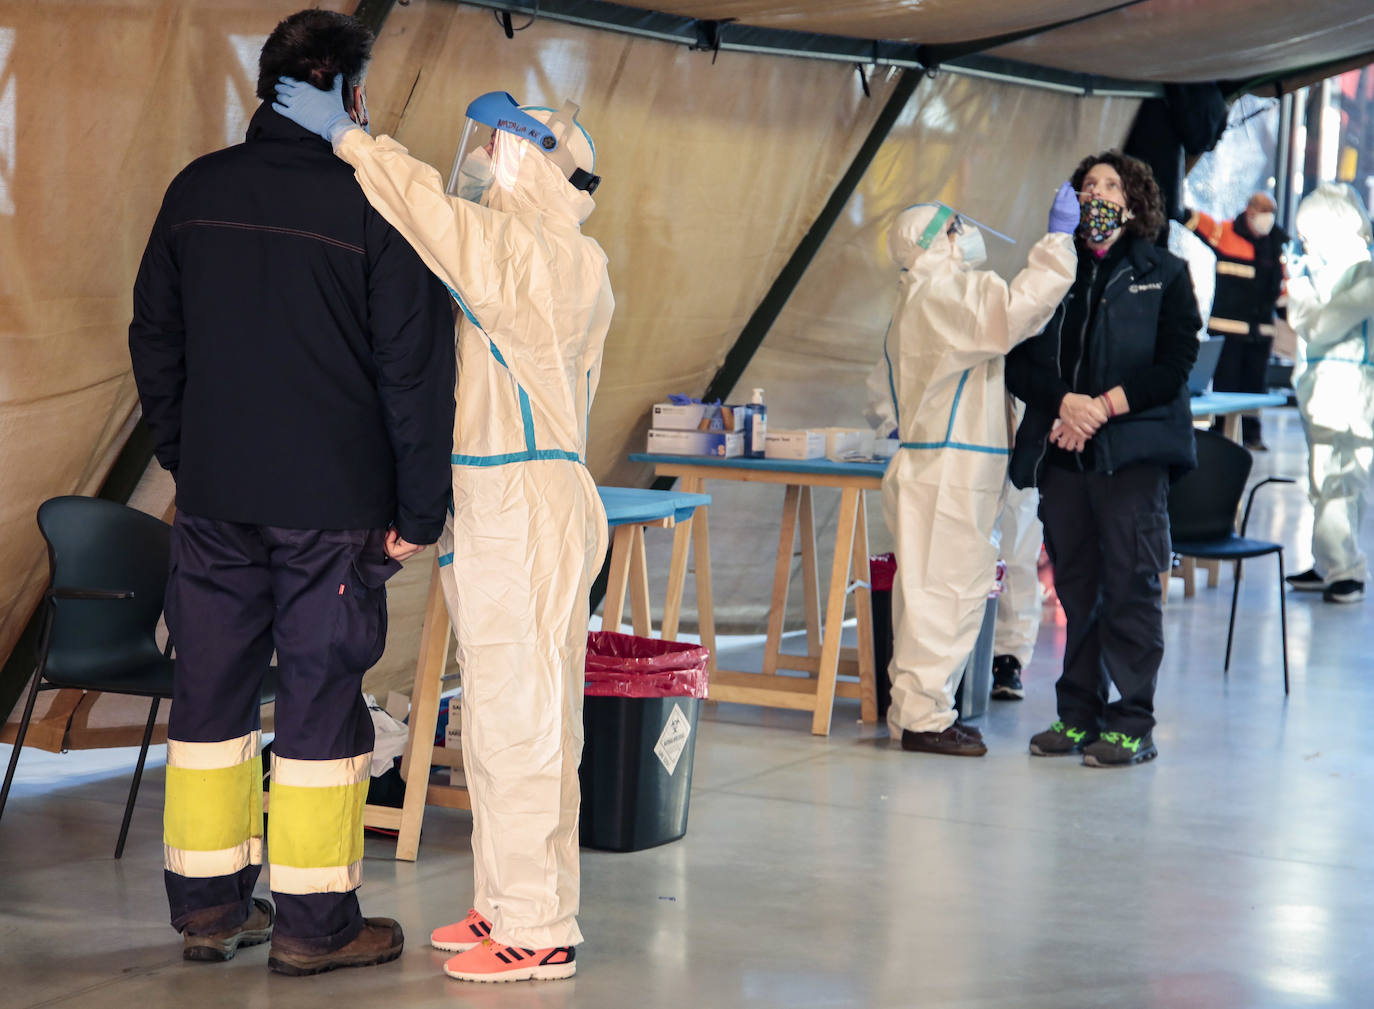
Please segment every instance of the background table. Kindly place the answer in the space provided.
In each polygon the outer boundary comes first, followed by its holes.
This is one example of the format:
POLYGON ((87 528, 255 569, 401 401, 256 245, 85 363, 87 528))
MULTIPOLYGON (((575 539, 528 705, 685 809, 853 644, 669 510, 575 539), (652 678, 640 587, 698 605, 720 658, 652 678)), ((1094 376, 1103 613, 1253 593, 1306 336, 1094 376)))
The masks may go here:
MULTIPOLYGON (((654 465, 656 475, 679 478, 682 491, 699 494, 708 479, 773 484, 785 487, 763 673, 721 670, 716 663, 706 510, 700 508, 689 529, 680 526, 674 542, 674 564, 669 578, 685 576, 685 557, 689 537, 697 560, 698 608, 702 626, 702 643, 712 651, 709 699, 812 711, 812 733, 828 735, 835 696, 859 698, 867 722, 877 718, 864 492, 879 489, 887 463, 841 463, 824 460, 799 461, 635 454, 629 460, 654 465), (841 503, 825 611, 821 621, 812 491, 816 486, 840 489, 841 503), (790 656, 781 652, 793 546, 800 535, 808 649, 806 656, 790 656), (853 658, 841 656, 841 636, 847 597, 853 588, 859 645, 853 658), (777 674, 780 669, 813 673, 814 679, 777 674), (836 682, 840 671, 859 677, 859 684, 836 682)), ((671 639, 665 614, 664 638, 671 639)))
MULTIPOLYGON (((705 529, 705 511, 711 500, 709 495, 676 491, 603 487, 598 488, 612 533, 609 573, 602 620, 603 630, 618 631, 622 623, 625 598, 629 590, 633 633, 647 638, 652 632, 644 530, 651 527, 674 528, 681 524, 690 524, 700 512, 705 529)), ((676 550, 670 567, 664 617, 665 640, 676 638, 685 579, 685 550, 681 557, 681 571, 677 570, 678 556, 676 550)), ((714 649, 714 634, 710 632, 711 644, 706 647, 714 649)), ((710 600, 708 588, 707 607, 709 622, 710 600)), ((698 591, 700 597, 702 585, 699 577, 698 591)))

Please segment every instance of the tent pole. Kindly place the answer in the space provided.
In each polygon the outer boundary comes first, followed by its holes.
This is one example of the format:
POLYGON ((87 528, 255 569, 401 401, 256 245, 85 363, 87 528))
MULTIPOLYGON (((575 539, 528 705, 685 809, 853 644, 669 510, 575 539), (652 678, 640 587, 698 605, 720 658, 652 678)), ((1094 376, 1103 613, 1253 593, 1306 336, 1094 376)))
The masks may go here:
MULTIPOLYGON (((921 71, 908 70, 904 71, 858 152, 814 221, 747 322, 702 396, 706 400, 725 399, 731 392, 762 343, 884 142, 921 80, 921 71)), ((671 486, 671 480, 658 480, 655 485, 671 486)))
MULTIPOLYGON (((729 395, 785 305, 915 91, 923 75, 923 71, 905 69, 855 157, 812 224, 747 322, 702 396, 706 400, 723 399, 729 395)), ((609 558, 591 589, 591 608, 594 612, 605 595, 609 558)), ((650 487, 660 490, 671 489, 675 478, 657 477, 650 487)))

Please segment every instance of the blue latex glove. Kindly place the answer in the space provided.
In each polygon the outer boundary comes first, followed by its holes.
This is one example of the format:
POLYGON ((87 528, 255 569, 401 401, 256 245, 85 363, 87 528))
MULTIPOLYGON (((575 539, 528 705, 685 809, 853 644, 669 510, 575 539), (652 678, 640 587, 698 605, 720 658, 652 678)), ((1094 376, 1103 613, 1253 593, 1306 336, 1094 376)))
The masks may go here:
POLYGON ((1079 226, 1081 214, 1080 203, 1071 183, 1065 181, 1057 192, 1049 214, 1048 231, 1052 233, 1072 234, 1079 226))
POLYGON ((271 108, 278 113, 333 144, 348 130, 360 127, 353 121, 343 107, 342 94, 343 77, 336 73, 331 90, 323 92, 309 84, 286 77, 281 78, 275 86, 277 99, 271 108))

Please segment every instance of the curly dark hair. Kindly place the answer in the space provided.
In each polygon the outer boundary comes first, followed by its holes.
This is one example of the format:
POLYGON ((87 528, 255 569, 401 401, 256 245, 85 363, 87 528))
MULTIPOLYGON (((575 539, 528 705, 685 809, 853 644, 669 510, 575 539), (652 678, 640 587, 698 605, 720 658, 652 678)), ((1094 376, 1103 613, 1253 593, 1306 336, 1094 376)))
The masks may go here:
POLYGON ((345 93, 353 87, 361 85, 366 72, 375 38, 373 32, 355 18, 332 11, 307 9, 289 16, 276 26, 261 50, 256 94, 260 100, 269 101, 275 98, 275 84, 281 76, 308 82, 322 90, 329 90, 336 74, 344 74, 345 93))
POLYGON ((1109 150, 1083 159, 1073 173, 1071 183, 1075 191, 1081 191, 1085 176, 1096 164, 1109 164, 1121 178, 1127 201, 1127 207, 1134 216, 1122 228, 1127 233, 1153 242, 1167 224, 1163 201, 1151 169, 1146 163, 1115 150, 1109 150))

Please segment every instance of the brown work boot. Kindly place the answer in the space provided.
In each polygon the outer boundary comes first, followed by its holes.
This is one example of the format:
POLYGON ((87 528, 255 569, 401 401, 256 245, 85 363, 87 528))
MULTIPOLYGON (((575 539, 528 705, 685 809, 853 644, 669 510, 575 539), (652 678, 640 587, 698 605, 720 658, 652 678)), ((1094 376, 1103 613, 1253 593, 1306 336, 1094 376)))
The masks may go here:
POLYGON ((970 757, 982 756, 988 751, 978 729, 957 721, 941 732, 915 732, 903 730, 901 738, 902 749, 906 751, 970 757))
POLYGON ((257 945, 271 939, 274 916, 273 907, 268 901, 260 898, 253 898, 252 907, 245 921, 235 927, 205 934, 192 934, 189 929, 183 932, 183 958, 188 961, 221 962, 231 960, 239 947, 257 945))
POLYGON ((365 918, 362 930, 349 944, 332 951, 318 951, 313 943, 279 935, 273 938, 268 964, 271 971, 292 976, 303 976, 317 974, 338 968, 370 966, 395 960, 401 955, 404 939, 402 929, 396 921, 388 918, 365 918))

